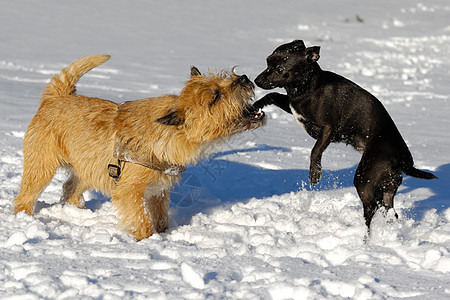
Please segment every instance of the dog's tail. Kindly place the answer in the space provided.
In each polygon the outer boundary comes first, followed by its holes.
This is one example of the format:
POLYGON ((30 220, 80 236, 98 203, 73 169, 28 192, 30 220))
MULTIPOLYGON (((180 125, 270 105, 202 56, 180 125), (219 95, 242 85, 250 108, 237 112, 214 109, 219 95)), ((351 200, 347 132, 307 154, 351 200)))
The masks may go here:
POLYGON ((63 96, 72 95, 76 93, 76 89, 75 84, 79 81, 80 77, 92 69, 104 63, 110 59, 110 55, 96 55, 92 56, 83 57, 75 61, 71 64, 63 69, 60 74, 55 75, 49 83, 45 87, 43 92, 43 96, 63 96))
POLYGON ((417 169, 412 166, 411 166, 404 168, 404 170, 403 170, 405 174, 414 177, 424 179, 432 179, 439 178, 433 174, 429 172, 424 171, 417 169))

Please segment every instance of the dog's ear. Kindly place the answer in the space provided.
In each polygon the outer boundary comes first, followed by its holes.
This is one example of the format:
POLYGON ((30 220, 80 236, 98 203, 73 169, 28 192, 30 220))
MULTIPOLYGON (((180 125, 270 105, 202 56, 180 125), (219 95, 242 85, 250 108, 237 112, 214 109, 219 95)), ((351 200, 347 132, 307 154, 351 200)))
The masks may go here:
POLYGON ((212 102, 211 100, 209 104, 210 108, 212 106, 219 101, 222 96, 222 92, 219 90, 213 90, 213 97, 212 102))
POLYGON ((301 40, 295 40, 289 43, 285 44, 284 44, 278 47, 274 50, 274 53, 300 53, 304 51, 305 51, 306 48, 304 42, 301 40))
POLYGON ((311 61, 316 62, 319 60, 320 56, 319 54, 320 50, 320 46, 315 46, 311 47, 308 47, 305 52, 306 54, 306 58, 311 61))
POLYGON ((157 119, 156 122, 158 122, 165 125, 176 126, 182 125, 185 121, 184 114, 180 111, 172 108, 167 111, 167 113, 162 117, 157 119))
POLYGON ((306 47, 303 41, 304 40, 294 40, 291 44, 293 48, 293 50, 304 50, 306 47))
POLYGON ((194 66, 192 66, 191 69, 191 77, 196 76, 201 76, 201 72, 194 66))

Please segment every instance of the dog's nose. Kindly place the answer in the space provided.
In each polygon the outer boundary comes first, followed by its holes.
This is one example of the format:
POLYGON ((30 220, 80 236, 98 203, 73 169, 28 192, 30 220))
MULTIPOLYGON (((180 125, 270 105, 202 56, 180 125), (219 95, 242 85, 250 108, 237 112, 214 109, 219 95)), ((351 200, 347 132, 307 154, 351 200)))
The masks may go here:
POLYGON ((241 75, 243 76, 240 76, 239 80, 241 84, 244 84, 250 82, 249 78, 245 75, 241 75))

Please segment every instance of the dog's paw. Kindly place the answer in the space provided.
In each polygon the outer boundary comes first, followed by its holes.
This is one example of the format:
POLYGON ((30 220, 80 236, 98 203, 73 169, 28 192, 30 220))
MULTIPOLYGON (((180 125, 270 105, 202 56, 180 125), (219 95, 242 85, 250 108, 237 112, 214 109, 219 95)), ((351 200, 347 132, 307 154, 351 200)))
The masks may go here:
POLYGON ((264 100, 263 98, 255 102, 252 106, 257 109, 261 108, 261 109, 265 107, 267 105, 264 100))
POLYGON ((276 97, 277 93, 271 93, 267 94, 263 97, 257 101, 253 104, 253 107, 258 108, 263 108, 266 106, 273 104, 276 97))
POLYGON ((321 167, 318 167, 314 168, 312 167, 310 168, 309 179, 310 182, 313 186, 319 183, 322 177, 322 171, 321 167))

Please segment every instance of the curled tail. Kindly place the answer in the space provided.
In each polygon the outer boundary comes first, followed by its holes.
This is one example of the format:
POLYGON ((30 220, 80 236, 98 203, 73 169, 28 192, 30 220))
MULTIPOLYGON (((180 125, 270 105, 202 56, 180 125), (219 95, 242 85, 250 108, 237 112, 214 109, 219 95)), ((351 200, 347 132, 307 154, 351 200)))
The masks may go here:
POLYGON ((432 174, 432 173, 420 170, 413 167, 414 166, 409 166, 403 170, 405 174, 414 177, 424 179, 432 179, 439 178, 432 174))
POLYGON ((110 59, 110 55, 95 55, 81 58, 75 61, 71 64, 63 69, 59 74, 55 75, 49 83, 45 87, 43 92, 43 96, 64 96, 71 95, 75 94, 76 90, 75 85, 78 81, 80 77, 95 67, 100 65, 104 63, 110 59))

